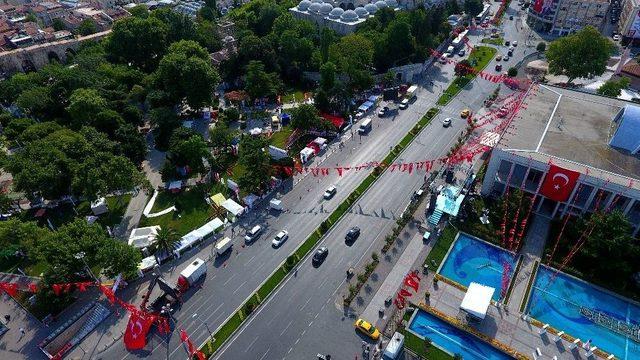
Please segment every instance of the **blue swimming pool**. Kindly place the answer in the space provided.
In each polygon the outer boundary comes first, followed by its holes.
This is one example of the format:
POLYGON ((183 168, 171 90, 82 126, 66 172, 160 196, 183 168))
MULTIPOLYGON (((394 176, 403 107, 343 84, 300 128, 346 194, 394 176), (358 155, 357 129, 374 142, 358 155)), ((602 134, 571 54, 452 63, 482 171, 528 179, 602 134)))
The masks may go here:
POLYGON ((538 271, 529 301, 528 312, 534 318, 566 333, 583 341, 592 340, 593 345, 623 360, 640 359, 640 344, 608 329, 593 323, 580 314, 580 306, 587 307, 628 323, 637 324, 640 318, 640 306, 632 303, 595 287, 590 284, 561 273, 549 284, 555 271, 542 265, 538 271))
POLYGON ((476 359, 499 360, 513 359, 511 357, 472 335, 457 328, 422 310, 418 310, 409 327, 410 330, 419 336, 430 338, 432 342, 452 354, 460 353, 464 359, 476 359))
POLYGON ((471 281, 495 288, 493 299, 499 301, 502 282, 503 264, 508 263, 510 267, 510 272, 509 277, 511 277, 515 269, 516 257, 511 253, 505 250, 474 238, 463 233, 459 233, 458 237, 444 263, 440 270, 440 274, 464 286, 468 287, 471 281))

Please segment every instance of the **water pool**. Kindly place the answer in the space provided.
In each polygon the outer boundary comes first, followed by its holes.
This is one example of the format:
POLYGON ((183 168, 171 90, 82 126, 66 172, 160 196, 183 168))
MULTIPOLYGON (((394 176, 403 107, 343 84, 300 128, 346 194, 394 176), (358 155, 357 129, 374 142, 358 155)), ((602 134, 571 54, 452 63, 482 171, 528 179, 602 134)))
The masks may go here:
POLYGON ((464 331, 460 330, 436 317, 422 310, 418 309, 409 327, 410 330, 419 336, 430 338, 432 342, 452 354, 461 354, 464 359, 476 359, 499 360, 511 359, 513 358, 472 335, 464 331))
POLYGON ((495 288, 493 299, 498 301, 500 297, 500 292, 502 285, 503 264, 508 263, 510 267, 509 279, 513 274, 515 268, 516 256, 505 250, 474 238, 463 233, 459 233, 458 237, 444 263, 440 270, 440 274, 466 287, 472 282, 478 283, 495 288))
POLYGON ((603 313, 622 321, 638 324, 640 317, 640 306, 632 303, 593 286, 588 283, 562 273, 549 285, 551 278, 556 271, 540 265, 531 294, 528 309, 529 314, 534 318, 566 333, 583 341, 592 340, 592 344, 622 360, 640 359, 640 344, 608 329, 593 323, 581 315, 579 311, 581 305, 603 313))

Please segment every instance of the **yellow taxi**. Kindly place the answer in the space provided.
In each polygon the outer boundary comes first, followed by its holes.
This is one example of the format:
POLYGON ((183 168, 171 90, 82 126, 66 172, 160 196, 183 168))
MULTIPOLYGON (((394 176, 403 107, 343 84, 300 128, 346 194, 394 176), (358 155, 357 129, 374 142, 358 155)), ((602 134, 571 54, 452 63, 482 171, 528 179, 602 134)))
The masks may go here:
POLYGON ((461 111, 460 116, 463 118, 467 118, 470 114, 471 113, 469 109, 465 109, 461 111))
POLYGON ((380 337, 380 333, 378 329, 374 326, 368 322, 362 319, 358 319, 354 324, 355 328, 364 334, 372 339, 377 341, 380 337))

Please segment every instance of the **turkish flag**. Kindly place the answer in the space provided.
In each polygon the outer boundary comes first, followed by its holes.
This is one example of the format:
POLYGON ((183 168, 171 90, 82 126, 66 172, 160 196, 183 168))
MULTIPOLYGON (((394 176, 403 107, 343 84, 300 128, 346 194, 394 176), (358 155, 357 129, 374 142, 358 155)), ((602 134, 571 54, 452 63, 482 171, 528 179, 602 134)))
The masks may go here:
POLYGON ((567 201, 580 175, 580 172, 571 171, 552 164, 544 180, 541 190, 541 194, 550 199, 561 202, 567 201))
POLYGON ((129 350, 136 350, 143 349, 146 344, 146 336, 153 322, 153 318, 150 316, 144 317, 138 312, 131 313, 127 327, 123 337, 125 346, 129 350))

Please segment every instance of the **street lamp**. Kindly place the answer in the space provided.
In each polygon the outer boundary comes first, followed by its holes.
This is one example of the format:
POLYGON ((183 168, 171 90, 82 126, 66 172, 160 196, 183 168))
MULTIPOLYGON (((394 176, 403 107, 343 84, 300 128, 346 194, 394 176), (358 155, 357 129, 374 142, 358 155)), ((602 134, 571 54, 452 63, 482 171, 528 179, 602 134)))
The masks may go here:
POLYGON ((82 261, 88 272, 94 279, 96 282, 100 283, 99 279, 95 276, 88 265, 85 260, 85 252, 82 252, 82 251, 75 254, 74 257, 75 258, 82 261))
POLYGON ((210 336, 209 341, 207 341, 210 351, 212 350, 211 347, 211 342, 215 340, 211 331, 207 323, 203 321, 199 318, 197 313, 195 313, 190 317, 193 319, 197 320, 201 323, 205 325, 206 329, 208 332, 210 336))

